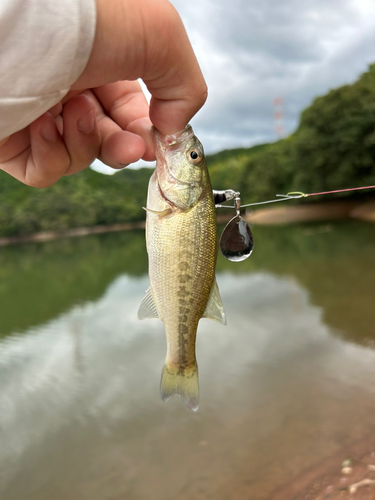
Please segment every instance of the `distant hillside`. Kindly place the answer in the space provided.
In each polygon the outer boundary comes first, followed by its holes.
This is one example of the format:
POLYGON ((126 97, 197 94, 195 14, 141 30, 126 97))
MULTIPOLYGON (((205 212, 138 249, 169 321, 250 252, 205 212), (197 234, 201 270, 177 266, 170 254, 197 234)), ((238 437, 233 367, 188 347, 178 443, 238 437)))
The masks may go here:
POLYGON ((267 144, 263 144, 261 145, 257 145, 250 148, 241 148, 230 150, 224 150, 216 154, 207 156, 207 164, 209 169, 211 181, 213 189, 221 190, 230 188, 238 191, 242 191, 242 181, 245 169, 251 160, 256 154, 266 150, 269 145, 267 144))
POLYGON ((371 65, 368 70, 353 85, 346 85, 331 91, 326 95, 318 98, 302 113, 299 126, 294 134, 261 150, 249 160, 242 171, 242 176, 240 180, 243 195, 255 201, 272 197, 277 193, 291 191, 314 192, 375 184, 375 65, 371 65))
MULTIPOLYGON (((125 169, 112 176, 104 175, 89 169, 74 175, 62 178, 54 185, 46 189, 38 189, 25 186, 0 170, 0 236, 22 236, 41 231, 59 231, 72 228, 111 224, 143 220, 146 214, 142 208, 146 203, 148 181, 153 171, 150 167, 137 170, 125 169)), ((255 148, 226 151, 207 157, 213 181, 217 189, 232 187, 238 188, 240 175, 253 150, 258 151, 262 146, 256 146, 255 148), (236 171, 237 185, 233 185, 236 171)))
MULTIPOLYGON (((331 91, 327 95, 318 98, 302 113, 299 127, 293 135, 276 143, 223 151, 207 157, 213 189, 235 189, 241 191, 242 199, 248 202, 268 199, 281 192, 294 191, 312 192, 364 185, 375 185, 375 64, 352 85, 347 85, 331 91)), ((25 186, 4 173, 0 171, 0 236, 24 235, 41 231, 55 231, 78 227, 144 220, 147 186, 152 169, 144 168, 139 170, 126 169, 111 176, 105 176, 89 169, 73 176, 63 178, 56 184, 46 189, 41 190, 25 186)))
POLYGON ((112 176, 107 176, 88 169, 73 176, 64 177, 54 185, 46 189, 37 189, 26 186, 0 171, 0 236, 24 235, 41 231, 56 231, 70 228, 81 227, 141 220, 145 217, 145 213, 141 206, 145 206, 148 181, 152 170, 145 168, 138 170, 123 170, 112 176))

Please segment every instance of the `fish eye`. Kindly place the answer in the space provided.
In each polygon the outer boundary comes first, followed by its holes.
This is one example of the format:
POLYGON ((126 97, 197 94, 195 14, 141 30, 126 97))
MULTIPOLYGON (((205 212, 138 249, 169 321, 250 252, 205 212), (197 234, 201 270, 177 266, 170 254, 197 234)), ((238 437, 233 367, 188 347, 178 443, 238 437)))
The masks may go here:
POLYGON ((193 149, 188 152, 188 157, 189 161, 195 165, 199 164, 202 159, 202 156, 200 152, 196 149, 193 149))

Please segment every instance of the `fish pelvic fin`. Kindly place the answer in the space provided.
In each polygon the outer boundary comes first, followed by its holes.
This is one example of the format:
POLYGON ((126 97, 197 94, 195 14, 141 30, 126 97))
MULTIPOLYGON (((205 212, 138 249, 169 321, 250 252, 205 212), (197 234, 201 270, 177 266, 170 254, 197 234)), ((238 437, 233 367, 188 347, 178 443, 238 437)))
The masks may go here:
POLYGON ((186 406, 187 406, 194 411, 198 411, 199 401, 199 393, 198 370, 196 362, 193 366, 184 368, 180 367, 172 367, 167 364, 163 366, 160 387, 160 392, 162 400, 165 401, 169 400, 172 396, 176 394, 181 397, 186 406))
POLYGON ((158 318, 159 320, 159 316, 152 296, 151 287, 149 287, 146 291, 145 295, 143 299, 139 308, 138 313, 137 315, 140 320, 147 318, 158 318))

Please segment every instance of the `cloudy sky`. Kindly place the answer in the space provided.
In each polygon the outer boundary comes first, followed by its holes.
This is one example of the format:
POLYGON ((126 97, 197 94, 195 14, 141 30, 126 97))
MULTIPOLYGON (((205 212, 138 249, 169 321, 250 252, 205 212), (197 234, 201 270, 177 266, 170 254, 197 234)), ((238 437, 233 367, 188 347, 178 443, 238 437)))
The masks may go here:
POLYGON ((316 96, 324 94, 330 89, 354 81, 375 59, 375 1, 369 0, 172 0, 182 18, 209 87, 209 98, 205 106, 192 121, 195 131, 209 154, 225 149, 252 145, 276 140, 274 122, 274 99, 280 97, 284 100, 282 108, 284 135, 288 135, 296 129, 300 112, 311 103, 316 96))

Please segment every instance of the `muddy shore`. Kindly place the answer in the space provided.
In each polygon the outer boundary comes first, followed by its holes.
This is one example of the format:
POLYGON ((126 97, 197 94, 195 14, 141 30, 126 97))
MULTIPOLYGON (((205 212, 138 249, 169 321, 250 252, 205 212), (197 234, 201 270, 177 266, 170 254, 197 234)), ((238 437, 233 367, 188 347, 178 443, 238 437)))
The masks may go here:
POLYGON ((247 215, 247 220, 253 224, 264 225, 273 225, 305 222, 324 221, 352 218, 360 220, 375 222, 375 201, 370 201, 362 202, 346 200, 347 201, 339 201, 309 204, 304 204, 293 206, 279 206, 257 210, 247 215))
POLYGON ((299 474, 295 478, 273 492, 268 500, 322 500, 328 498, 332 500, 373 500, 375 496, 375 434, 371 434, 334 454, 311 468, 299 474))
POLYGON ((0 247, 3 246, 18 244, 32 242, 43 242, 58 239, 76 237, 80 237, 95 234, 99 234, 137 229, 141 229, 145 227, 145 224, 143 221, 137 222, 98 226, 76 228, 64 231, 48 232, 39 232, 23 236, 1 237, 0 240, 0 247))

